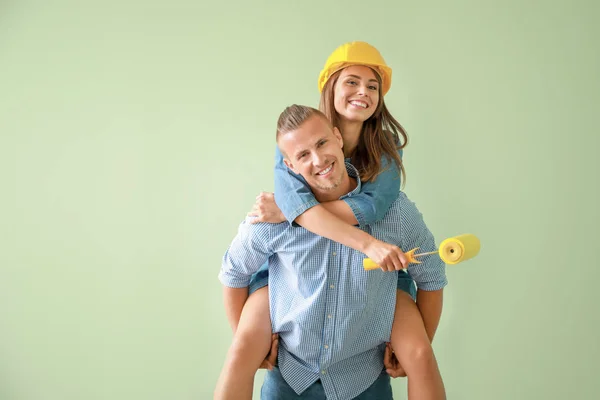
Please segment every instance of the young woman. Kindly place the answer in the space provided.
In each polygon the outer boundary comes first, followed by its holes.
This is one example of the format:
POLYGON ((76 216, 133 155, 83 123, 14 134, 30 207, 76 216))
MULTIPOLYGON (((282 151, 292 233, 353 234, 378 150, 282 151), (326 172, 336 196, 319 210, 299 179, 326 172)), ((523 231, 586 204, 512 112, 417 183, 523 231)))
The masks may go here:
MULTIPOLYGON (((319 77, 319 88, 321 92, 320 109, 341 132, 344 144, 344 154, 359 171, 362 184, 360 194, 350 198, 320 204, 315 199, 302 177, 293 173, 284 165, 281 153, 276 149, 275 182, 275 194, 261 193, 249 215, 255 217, 254 222, 280 223, 286 221, 362 252, 387 271, 398 271, 398 288, 395 317, 391 337, 391 345, 386 348, 384 364, 391 377, 408 376, 409 399, 445 399, 445 390, 431 346, 439 318, 423 318, 432 311, 430 305, 422 304, 427 311, 423 315, 414 300, 416 293, 412 279, 404 270, 407 266, 405 254, 397 247, 378 240, 357 227, 373 223, 384 216, 400 190, 401 175, 406 175, 400 158, 408 138, 403 128, 388 111, 383 98, 391 86, 391 70, 375 48, 364 42, 351 42, 341 46, 330 55, 319 77)), ((215 391, 215 399, 251 399, 255 373, 258 368, 273 368, 276 359, 277 337, 271 331, 267 285, 268 281, 268 264, 253 277, 249 290, 250 295, 244 304, 235 305, 226 310, 235 335, 215 391)))

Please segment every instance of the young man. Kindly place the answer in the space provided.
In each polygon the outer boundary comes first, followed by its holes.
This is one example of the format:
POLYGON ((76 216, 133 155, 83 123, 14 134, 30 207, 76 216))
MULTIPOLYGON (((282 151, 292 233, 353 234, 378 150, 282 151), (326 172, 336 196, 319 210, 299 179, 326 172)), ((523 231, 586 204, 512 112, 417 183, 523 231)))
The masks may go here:
MULTIPOLYGON (((244 221, 225 255, 219 278, 225 287, 225 305, 229 309, 243 306, 251 276, 268 260, 269 264, 269 300, 273 331, 279 334, 278 366, 267 374, 262 390, 262 399, 306 398, 315 399, 392 398, 390 379, 384 368, 383 357, 386 344, 389 340, 394 316, 398 276, 396 272, 365 271, 362 264, 365 254, 289 224, 251 223, 244 221)), ((323 202, 354 195, 360 191, 360 179, 355 168, 344 161, 342 137, 322 113, 310 107, 293 105, 287 108, 281 115, 278 123, 277 142, 289 169, 303 176, 318 201, 323 202)), ((435 241, 414 204, 401 191, 384 219, 364 228, 377 239, 408 249, 419 247, 423 252, 436 250, 435 241)), ((421 293, 426 290, 429 304, 439 302, 439 307, 431 307, 435 315, 422 315, 437 325, 441 312, 442 290, 447 283, 444 265, 438 257, 423 257, 421 264, 410 265, 408 270, 421 293)), ((240 315, 240 309, 229 315, 240 315)))

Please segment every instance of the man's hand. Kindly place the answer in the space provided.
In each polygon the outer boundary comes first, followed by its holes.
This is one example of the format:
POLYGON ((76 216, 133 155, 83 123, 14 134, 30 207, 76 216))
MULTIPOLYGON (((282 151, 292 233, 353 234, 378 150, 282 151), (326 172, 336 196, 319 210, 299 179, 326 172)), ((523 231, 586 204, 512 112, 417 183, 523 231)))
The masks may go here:
POLYGON ((278 334, 274 333, 276 334, 272 334, 272 343, 271 348, 268 354, 266 359, 260 365, 259 369, 266 369, 271 371, 275 365, 277 359, 278 349, 278 334))
POLYGON ((400 248, 377 239, 373 239, 372 242, 368 243, 364 252, 368 257, 381 267, 382 271, 392 271, 396 270, 407 269, 409 263, 406 256, 400 248))
POLYGON ((394 378, 401 377, 407 377, 406 373, 400 364, 399 360, 396 357, 390 343, 387 343, 384 355, 384 360, 383 360, 386 371, 390 377, 394 378))
POLYGON ((285 218, 275 201, 273 193, 262 192, 256 197, 256 201, 251 211, 246 215, 256 217, 250 222, 253 223, 263 222, 274 223, 280 223, 285 221, 285 218))

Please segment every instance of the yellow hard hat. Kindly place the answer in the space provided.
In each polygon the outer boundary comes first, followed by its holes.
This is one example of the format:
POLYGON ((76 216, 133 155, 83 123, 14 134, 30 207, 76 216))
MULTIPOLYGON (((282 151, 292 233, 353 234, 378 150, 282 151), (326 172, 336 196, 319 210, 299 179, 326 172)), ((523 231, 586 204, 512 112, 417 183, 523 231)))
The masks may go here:
POLYGON ((391 87, 392 69, 388 67, 380 53, 376 48, 365 42, 355 41, 340 45, 328 58, 323 69, 320 74, 318 83, 319 91, 322 92, 324 86, 332 74, 346 67, 353 65, 364 65, 372 68, 380 75, 382 82, 382 93, 384 96, 391 87))

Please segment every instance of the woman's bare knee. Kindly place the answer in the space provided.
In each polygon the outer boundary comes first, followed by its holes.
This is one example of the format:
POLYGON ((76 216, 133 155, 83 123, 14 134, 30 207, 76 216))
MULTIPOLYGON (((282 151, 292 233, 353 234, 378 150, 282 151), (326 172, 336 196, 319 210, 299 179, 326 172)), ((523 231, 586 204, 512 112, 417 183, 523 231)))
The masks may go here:
POLYGON ((236 332, 233 339, 232 346, 237 351, 248 351, 253 348, 264 349, 267 353, 271 344, 271 338, 272 336, 270 326, 267 327, 259 325, 248 325, 240 326, 236 332))
POLYGON ((426 371, 436 367, 436 363, 434 353, 430 343, 425 341, 419 341, 415 343, 404 345, 402 351, 405 353, 399 355, 402 360, 402 364, 408 374, 426 371))

